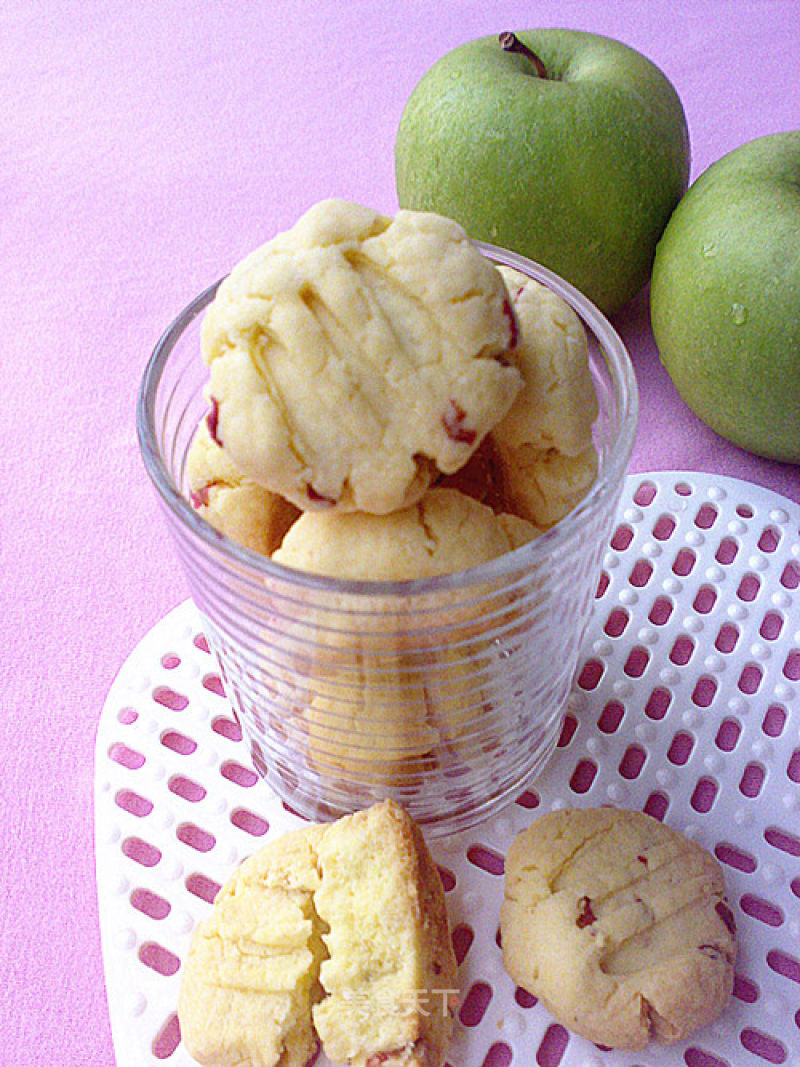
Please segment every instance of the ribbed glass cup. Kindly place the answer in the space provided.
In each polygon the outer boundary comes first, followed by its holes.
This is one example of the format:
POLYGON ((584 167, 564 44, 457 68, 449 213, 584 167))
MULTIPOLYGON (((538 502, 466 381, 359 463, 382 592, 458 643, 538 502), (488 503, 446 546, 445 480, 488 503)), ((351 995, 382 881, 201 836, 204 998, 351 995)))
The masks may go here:
POLYGON ((312 819, 332 819, 390 795, 433 836, 462 829, 492 815, 540 771, 555 747, 635 434, 638 408, 635 375, 622 341, 602 314, 571 286, 541 266, 493 246, 479 244, 484 254, 549 286, 573 307, 586 327, 599 412, 593 431, 600 469, 591 491, 569 515, 535 541, 481 566, 443 577, 390 583, 337 580, 294 571, 219 535, 188 503, 186 459, 194 431, 207 410, 203 392, 208 373, 200 354, 200 322, 217 286, 205 290, 174 321, 157 344, 143 376, 137 415, 141 449, 224 683, 256 768, 287 806, 312 819))

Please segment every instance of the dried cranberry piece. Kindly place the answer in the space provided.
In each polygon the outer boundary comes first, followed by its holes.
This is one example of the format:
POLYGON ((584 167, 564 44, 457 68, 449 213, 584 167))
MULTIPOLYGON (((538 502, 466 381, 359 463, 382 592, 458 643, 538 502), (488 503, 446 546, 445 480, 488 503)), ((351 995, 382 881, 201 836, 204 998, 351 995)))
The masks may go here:
POLYGON ((519 339, 519 327, 518 320, 510 301, 506 299, 503 305, 503 313, 509 321, 510 327, 510 338, 508 346, 509 349, 516 349, 519 339))
POLYGON ((368 1058, 364 1067, 379 1067, 387 1061, 396 1058, 412 1053, 420 1065, 428 1065, 432 1067, 439 1062, 428 1042, 422 1039, 418 1039, 409 1046, 408 1045, 391 1050, 374 1052, 368 1058))
POLYGON ((206 417, 206 424, 210 435, 213 441, 220 447, 222 447, 222 443, 218 435, 219 409, 218 401, 214 397, 210 397, 210 409, 206 417))
POLYGON ((475 443, 477 436, 477 432, 464 426, 466 415, 465 411, 454 400, 450 400, 447 409, 442 418, 442 423, 449 438, 455 442, 471 445, 475 443))
POLYGON ((366 1062, 365 1067, 381 1067, 381 1065, 402 1055, 406 1050, 403 1048, 396 1048, 398 1049, 375 1052, 370 1055, 366 1062))
POLYGON ((715 906, 715 911, 732 936, 736 936, 736 925, 733 913, 727 904, 723 901, 718 901, 715 906))
POLYGON ((319 493, 312 484, 308 483, 306 485, 306 492, 308 499, 314 503, 321 504, 332 507, 336 505, 336 500, 334 499, 319 493))
POLYGON ((196 509, 203 507, 207 507, 209 504, 209 495, 210 485, 206 485, 197 490, 192 490, 190 494, 190 499, 192 506, 196 509))
POLYGON ((581 929, 596 922, 596 916, 592 910, 591 901, 588 896, 583 896, 580 900, 581 911, 576 921, 576 925, 581 929))

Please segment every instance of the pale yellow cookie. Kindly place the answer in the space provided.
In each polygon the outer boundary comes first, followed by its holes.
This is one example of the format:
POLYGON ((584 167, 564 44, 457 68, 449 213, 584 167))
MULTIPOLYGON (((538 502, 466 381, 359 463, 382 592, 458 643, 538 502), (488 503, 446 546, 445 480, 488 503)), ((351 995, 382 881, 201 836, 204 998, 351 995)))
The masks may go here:
MULTIPOLYGON (((485 627, 482 604, 476 610, 469 590, 436 601, 435 617, 423 614, 417 619, 397 617, 398 604, 385 596, 385 616, 376 610, 381 598, 371 600, 372 611, 363 619, 355 602, 350 623, 335 620, 341 631, 321 620, 318 631, 312 632, 312 616, 302 615, 305 643, 314 649, 314 660, 300 670, 307 684, 306 699, 297 709, 303 733, 299 738, 311 767, 324 774, 385 785, 414 781, 441 758, 442 743, 447 744, 452 767, 458 765, 473 749, 491 698, 486 683, 496 672, 481 634, 485 627), (431 633, 419 634, 422 625, 431 633)), ((356 580, 389 581, 428 577, 474 566, 508 552, 536 536, 539 530, 512 515, 495 515, 491 509, 453 489, 429 490, 419 503, 386 516, 330 512, 304 512, 272 557, 280 563, 313 573, 356 580)))
POLYGON ((442 1067, 451 1029, 456 970, 442 885, 420 830, 403 809, 390 800, 327 825, 310 825, 277 838, 242 864, 219 893, 210 916, 197 928, 184 966, 178 1008, 183 1043, 195 1060, 216 1067, 305 1067, 319 1047, 336 1063, 363 1067, 442 1067))
POLYGON ((526 446, 541 451, 554 449, 568 456, 578 456, 592 445, 592 425, 598 414, 598 403, 589 365, 586 331, 577 313, 558 295, 536 280, 506 266, 499 266, 499 270, 505 282, 520 324, 520 335, 515 357, 525 383, 508 412, 493 429, 493 439, 508 450, 526 446))
POLYGON ((420 679, 400 661, 386 666, 378 657, 360 661, 356 677, 351 673, 347 679, 350 688, 343 690, 335 675, 318 679, 315 692, 300 713, 306 732, 308 759, 314 770, 331 775, 341 775, 344 780, 389 786, 408 776, 421 774, 432 766, 430 754, 438 742, 438 733, 429 723, 425 688, 420 679))
POLYGON ((505 414, 523 384, 513 358, 518 326, 502 277, 455 222, 430 213, 402 211, 393 219, 339 199, 316 204, 291 228, 245 258, 222 284, 202 323, 203 356, 210 367, 209 393, 217 415, 216 437, 238 468, 258 483, 306 510, 321 508, 384 514, 417 500, 439 472, 451 473, 464 464, 490 428, 505 414))
POLYGON ((551 527, 577 506, 594 484, 598 470, 598 456, 593 445, 574 457, 553 449, 540 449, 525 444, 513 449, 504 449, 490 434, 464 468, 437 483, 437 488, 455 488, 489 506, 499 515, 511 515, 535 525, 541 531, 551 527))
POLYGON ((554 449, 542 450, 523 445, 507 453, 501 444, 497 443, 499 469, 495 475, 496 481, 503 486, 503 501, 506 508, 542 529, 548 529, 575 508, 590 490, 596 479, 598 470, 598 457, 593 445, 577 456, 569 456, 554 449))
POLYGON ((492 660, 492 648, 474 641, 470 648, 473 655, 446 646, 424 655, 403 652, 365 657, 355 654, 349 670, 321 672, 299 713, 304 735, 298 737, 298 744, 306 753, 312 769, 346 783, 413 788, 435 770, 465 768, 487 735, 487 719, 496 705, 493 699, 500 665, 492 660))
POLYGON ((452 1025, 451 1003, 457 996, 456 971, 441 880, 420 831, 399 806, 389 800, 330 825, 318 847, 322 884, 314 899, 318 914, 329 930, 324 936, 329 954, 319 973, 327 996, 313 1008, 313 1019, 326 1053, 332 1061, 361 1067, 436 1067, 443 1063, 452 1025))
POLYGON ((643 813, 610 808, 558 810, 543 816, 516 837, 507 855, 501 925, 504 966, 516 983, 540 999, 560 1023, 592 1041, 612 1048, 641 1049, 652 1039, 673 1044, 711 1022, 723 1011, 731 995, 737 947, 735 921, 727 901, 722 871, 714 857, 694 841, 643 813))
POLYGON ((488 507, 455 489, 438 488, 430 490, 415 504, 383 516, 354 512, 325 511, 304 513, 288 531, 280 548, 273 553, 274 560, 288 567, 326 576, 368 581, 397 581, 431 577, 463 570, 503 555, 538 535, 540 531, 532 524, 511 516, 498 516, 488 507))
POLYGON ((197 928, 184 966, 178 1006, 182 1041, 192 1056, 201 1063, 221 1067, 304 1067, 319 1045, 311 1020, 311 1005, 323 996, 318 973, 325 950, 312 900, 321 883, 316 849, 324 829, 311 825, 273 841, 244 863, 219 892, 210 917, 197 928))
POLYGON ((237 469, 227 452, 218 446, 210 432, 207 419, 203 419, 196 430, 186 460, 186 474, 190 492, 190 501, 199 514, 222 534, 256 552, 268 555, 279 546, 285 533, 301 512, 296 507, 276 494, 272 493, 245 476, 237 469))
MULTIPOLYGON (((340 602, 353 612, 347 620, 327 617, 304 612, 291 634, 301 625, 304 644, 313 652, 313 659, 294 670, 306 683, 306 699, 297 709, 303 733, 300 739, 310 765, 319 772, 358 781, 360 777, 384 786, 417 778, 441 756, 442 743, 447 743, 452 767, 473 751, 491 700, 490 685, 498 671, 485 636, 487 606, 470 587, 431 596, 427 609, 418 597, 419 616, 401 614, 413 610, 401 599, 377 595, 370 598, 370 611, 363 615, 363 604, 344 598, 340 602)), ((390 581, 432 577, 477 566, 521 546, 540 533, 533 525, 512 515, 496 515, 490 508, 454 489, 430 489, 417 504, 381 517, 362 513, 305 512, 292 527, 272 559, 306 572, 353 580, 390 581)), ((494 611, 504 606, 496 597, 491 602, 494 611)))
POLYGON ((508 412, 491 431, 491 476, 505 508, 545 529, 550 527, 571 511, 590 489, 597 476, 598 460, 592 437, 592 425, 598 414, 598 403, 589 365, 586 331, 578 315, 562 298, 537 281, 507 267, 500 267, 520 322, 520 337, 516 359, 526 383, 508 412))
POLYGON ((526 383, 507 414, 490 432, 464 467, 437 482, 439 486, 456 488, 490 506, 497 513, 510 512, 543 529, 549 528, 571 511, 585 496, 597 478, 598 458, 592 439, 592 426, 599 408, 589 366, 586 334, 580 319, 568 304, 546 287, 518 272, 500 266, 519 319, 521 334, 515 355, 526 383))

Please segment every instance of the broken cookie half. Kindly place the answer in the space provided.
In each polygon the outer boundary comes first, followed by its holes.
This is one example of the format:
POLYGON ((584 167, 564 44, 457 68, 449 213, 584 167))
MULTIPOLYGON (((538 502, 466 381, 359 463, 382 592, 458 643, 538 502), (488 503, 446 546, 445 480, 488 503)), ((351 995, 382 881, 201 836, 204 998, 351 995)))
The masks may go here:
POLYGON ((328 825, 307 825, 273 841, 241 865, 217 896, 211 916, 197 928, 185 963, 178 1009, 183 1044, 197 1061, 218 1067, 304 1067, 321 1046, 332 1062, 362 1067, 441 1067, 451 1029, 456 964, 452 949, 442 885, 419 828, 395 802, 387 801, 328 825))

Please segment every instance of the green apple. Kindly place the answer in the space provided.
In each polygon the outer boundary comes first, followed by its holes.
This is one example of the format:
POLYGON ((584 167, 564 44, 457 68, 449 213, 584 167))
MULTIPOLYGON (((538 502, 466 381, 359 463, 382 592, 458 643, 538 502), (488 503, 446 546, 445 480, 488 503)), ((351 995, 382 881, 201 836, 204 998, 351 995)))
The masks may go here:
POLYGON ((800 463, 800 130, 768 135, 743 144, 712 164, 692 185, 669 222, 657 247, 650 292, 652 327, 662 362, 684 400, 713 430, 747 450, 774 459, 800 463))
POLYGON ((504 246, 545 265, 575 285, 607 313, 620 309, 649 279, 656 242, 687 185, 689 172, 689 135, 680 97, 666 76, 642 54, 611 38, 572 30, 544 29, 472 40, 443 56, 422 78, 410 96, 400 120, 394 151, 398 200, 401 207, 435 211, 458 220, 473 238, 504 246))

